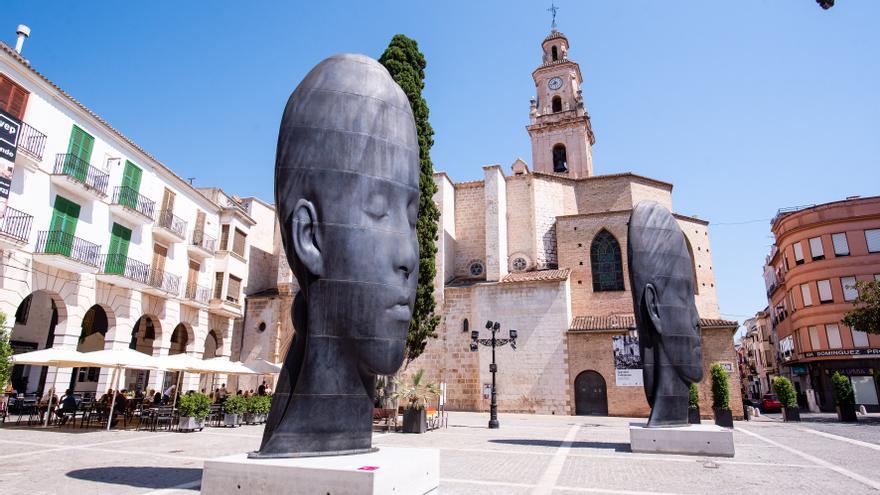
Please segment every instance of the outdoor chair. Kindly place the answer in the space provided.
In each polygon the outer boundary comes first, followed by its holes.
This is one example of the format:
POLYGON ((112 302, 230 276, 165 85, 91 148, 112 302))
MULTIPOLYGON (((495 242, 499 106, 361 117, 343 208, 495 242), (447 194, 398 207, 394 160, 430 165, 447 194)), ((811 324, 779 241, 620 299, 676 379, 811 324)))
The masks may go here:
POLYGON ((156 431, 163 423, 167 425, 167 430, 171 430, 173 428, 174 412, 173 407, 167 406, 162 406, 157 409, 154 420, 153 425, 153 431, 156 431))
POLYGON ((384 427, 385 431, 390 431, 397 428, 397 411, 393 408, 374 408, 373 417, 373 424, 380 427, 380 429, 384 427))
POLYGON ((135 431, 140 431, 141 427, 146 423, 148 429, 152 430, 152 426, 154 422, 155 410, 147 407, 147 408, 142 407, 137 414, 138 424, 135 431))
POLYGON ((222 404, 217 403, 211 405, 211 409, 206 419, 207 425, 212 426, 219 427, 223 419, 223 408, 222 404))

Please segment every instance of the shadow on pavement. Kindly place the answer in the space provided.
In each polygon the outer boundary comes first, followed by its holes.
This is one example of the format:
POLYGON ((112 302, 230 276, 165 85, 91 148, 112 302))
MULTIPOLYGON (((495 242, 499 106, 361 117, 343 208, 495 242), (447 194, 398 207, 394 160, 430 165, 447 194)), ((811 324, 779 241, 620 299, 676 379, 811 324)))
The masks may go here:
MULTIPOLYGON (((490 439, 490 443, 530 446, 551 447, 562 447, 563 441, 549 440, 525 439, 490 439)), ((571 443, 571 448, 583 448, 606 449, 612 449, 617 452, 630 452, 630 443, 600 442, 588 442, 576 441, 571 443)))
POLYGON ((151 467, 137 466, 109 466, 107 467, 91 468, 74 470, 65 474, 69 477, 89 481, 131 486, 140 488, 163 489, 169 488, 189 482, 199 480, 202 475, 202 469, 192 468, 151 467))

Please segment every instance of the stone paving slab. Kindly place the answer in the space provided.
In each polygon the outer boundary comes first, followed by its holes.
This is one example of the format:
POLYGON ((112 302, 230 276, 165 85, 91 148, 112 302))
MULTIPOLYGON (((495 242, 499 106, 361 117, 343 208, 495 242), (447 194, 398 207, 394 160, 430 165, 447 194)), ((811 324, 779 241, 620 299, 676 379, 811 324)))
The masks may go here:
MULTIPOLYGON (((772 421, 737 423, 734 435, 737 452, 733 459, 713 459, 687 456, 636 454, 629 451, 628 424, 634 419, 503 414, 499 431, 486 428, 487 413, 450 413, 449 427, 419 435, 375 433, 375 446, 438 448, 441 454, 441 494, 526 494, 535 495, 599 493, 638 495, 710 493, 714 494, 867 493, 880 487, 880 473, 875 464, 880 455, 880 422, 847 425, 826 421, 795 424, 772 421)), ((0 484, 6 493, 46 494, 55 493, 91 494, 190 495, 197 493, 204 459, 257 449, 263 426, 247 426, 233 429, 209 428, 197 433, 78 430, 0 427, 0 484)))

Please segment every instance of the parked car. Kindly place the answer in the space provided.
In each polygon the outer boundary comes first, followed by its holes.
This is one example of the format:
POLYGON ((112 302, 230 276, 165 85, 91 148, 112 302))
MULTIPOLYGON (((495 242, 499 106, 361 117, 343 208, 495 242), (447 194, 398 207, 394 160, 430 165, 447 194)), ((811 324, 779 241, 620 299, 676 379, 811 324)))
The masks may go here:
POLYGON ((765 394, 762 399, 760 404, 760 408, 763 413, 772 412, 781 412, 782 408, 782 404, 774 394, 765 394))

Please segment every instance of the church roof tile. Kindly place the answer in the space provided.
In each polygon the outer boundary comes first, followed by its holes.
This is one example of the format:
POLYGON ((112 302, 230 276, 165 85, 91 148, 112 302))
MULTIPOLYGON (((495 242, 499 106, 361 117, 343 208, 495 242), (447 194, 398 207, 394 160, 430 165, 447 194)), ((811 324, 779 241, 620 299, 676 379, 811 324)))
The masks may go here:
POLYGON ((547 281, 557 281, 566 280, 570 273, 570 269, 553 269, 551 270, 545 270, 522 272, 518 272, 510 273, 501 280, 501 283, 532 282, 547 281))
MULTIPOLYGON (((606 332, 627 330, 636 328, 634 314, 619 314, 621 315, 599 316, 575 316, 572 320, 569 331, 572 332, 594 332, 599 333, 606 332)), ((738 326, 738 322, 729 320, 706 318, 700 318, 700 328, 734 328, 738 326)))

